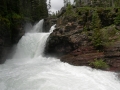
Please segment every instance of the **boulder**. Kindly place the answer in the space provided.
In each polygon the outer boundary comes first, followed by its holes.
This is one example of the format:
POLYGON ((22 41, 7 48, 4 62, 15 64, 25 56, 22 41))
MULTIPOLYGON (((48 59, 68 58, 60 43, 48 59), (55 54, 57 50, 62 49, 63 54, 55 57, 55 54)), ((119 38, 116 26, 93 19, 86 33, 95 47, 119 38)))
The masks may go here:
POLYGON ((68 53, 76 49, 86 41, 87 43, 87 38, 86 34, 82 33, 84 34, 80 34, 82 31, 84 29, 79 27, 78 29, 78 26, 75 24, 67 23, 69 24, 65 25, 65 27, 58 27, 52 32, 54 33, 51 33, 47 41, 45 50, 45 54, 57 56, 60 56, 68 53))

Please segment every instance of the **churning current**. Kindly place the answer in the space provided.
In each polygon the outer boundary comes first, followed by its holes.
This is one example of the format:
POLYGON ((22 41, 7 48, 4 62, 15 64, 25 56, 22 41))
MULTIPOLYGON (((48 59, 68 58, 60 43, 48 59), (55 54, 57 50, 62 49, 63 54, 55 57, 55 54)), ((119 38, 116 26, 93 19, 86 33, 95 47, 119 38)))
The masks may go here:
MULTIPOLYGON (((42 56, 44 49, 46 41, 50 33, 43 33, 41 32, 43 20, 42 20, 36 24, 31 31, 26 33, 21 39, 18 44, 16 48, 15 53, 12 59, 8 59, 5 63, 5 64, 0 65, 0 90, 120 90, 120 82, 116 76, 116 73, 98 70, 92 69, 90 67, 82 66, 73 66, 66 63, 61 62, 59 59, 54 58, 44 57, 42 56)), ((50 31, 51 31, 51 33, 54 28, 53 26, 50 31)))

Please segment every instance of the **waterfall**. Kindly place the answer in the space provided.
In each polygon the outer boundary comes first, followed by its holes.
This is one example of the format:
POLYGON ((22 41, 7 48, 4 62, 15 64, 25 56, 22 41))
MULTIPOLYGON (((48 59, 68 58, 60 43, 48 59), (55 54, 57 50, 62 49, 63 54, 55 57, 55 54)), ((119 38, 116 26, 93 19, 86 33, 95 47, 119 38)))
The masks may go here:
POLYGON ((0 90, 119 90, 120 88, 120 82, 116 75, 118 75, 116 73, 112 72, 103 71, 90 68, 91 67, 81 66, 73 66, 66 63, 61 62, 59 59, 48 57, 43 57, 43 53, 46 41, 51 31, 52 32, 53 30, 55 25, 52 27, 49 33, 42 33, 42 25, 43 21, 39 21, 31 30, 31 32, 27 33, 22 37, 17 46, 16 51, 12 59, 8 59, 5 63, 5 64, 0 65, 0 90))
POLYGON ((43 24, 44 20, 43 19, 41 20, 33 27, 32 31, 37 32, 42 32, 43 28, 43 24))
POLYGON ((49 33, 50 32, 54 32, 53 31, 55 28, 56 24, 54 24, 50 29, 49 33))

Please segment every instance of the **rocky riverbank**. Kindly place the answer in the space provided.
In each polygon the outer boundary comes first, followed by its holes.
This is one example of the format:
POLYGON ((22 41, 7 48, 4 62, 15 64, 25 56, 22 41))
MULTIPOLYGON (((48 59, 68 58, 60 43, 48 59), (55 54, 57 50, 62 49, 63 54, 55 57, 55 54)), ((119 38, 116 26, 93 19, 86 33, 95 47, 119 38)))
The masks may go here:
POLYGON ((115 25, 114 23, 114 19, 117 17, 118 9, 110 10, 102 9, 100 8, 96 10, 86 8, 82 9, 80 8, 78 9, 74 9, 73 13, 75 14, 68 17, 66 14, 67 13, 64 13, 60 16, 59 17, 57 22, 56 29, 51 34, 48 39, 47 42, 45 50, 45 54, 58 57, 61 61, 66 62, 70 64, 79 66, 83 65, 90 66, 94 68, 106 70, 115 71, 120 71, 120 33, 119 25, 115 25), (93 16, 95 15, 99 15, 97 16, 93 16), (76 13, 76 16, 73 16, 75 15, 76 13))

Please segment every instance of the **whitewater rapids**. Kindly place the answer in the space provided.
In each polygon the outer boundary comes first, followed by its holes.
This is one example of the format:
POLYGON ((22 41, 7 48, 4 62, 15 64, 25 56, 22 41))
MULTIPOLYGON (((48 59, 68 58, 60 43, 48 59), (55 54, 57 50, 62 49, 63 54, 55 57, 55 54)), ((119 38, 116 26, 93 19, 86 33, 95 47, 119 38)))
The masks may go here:
MULTIPOLYGON (((18 44, 14 55, 12 59, 8 59, 5 63, 5 64, 0 65, 0 90, 120 90, 120 82, 118 78, 116 73, 98 70, 92 69, 90 67, 82 66, 73 66, 66 63, 61 62, 59 59, 48 57, 43 57, 43 54, 46 41, 50 33, 42 33, 42 25, 43 21, 41 21, 35 25, 31 31, 25 34, 21 39, 18 44)), ((54 29, 54 27, 51 28, 54 29)), ((50 30, 51 32, 53 31, 51 30, 50 30)))

